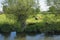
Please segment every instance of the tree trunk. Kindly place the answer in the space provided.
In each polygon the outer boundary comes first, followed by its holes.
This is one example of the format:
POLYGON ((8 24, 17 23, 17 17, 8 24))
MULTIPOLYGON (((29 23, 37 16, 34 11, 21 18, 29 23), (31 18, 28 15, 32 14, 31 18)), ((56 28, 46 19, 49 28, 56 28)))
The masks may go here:
POLYGON ((22 21, 21 20, 21 25, 22 31, 24 31, 26 27, 26 21, 25 23, 26 20, 22 21))
POLYGON ((21 26, 21 31, 25 31, 24 30, 26 27, 26 17, 27 19, 26 15, 25 15, 22 14, 18 16, 18 23, 20 20, 21 26))

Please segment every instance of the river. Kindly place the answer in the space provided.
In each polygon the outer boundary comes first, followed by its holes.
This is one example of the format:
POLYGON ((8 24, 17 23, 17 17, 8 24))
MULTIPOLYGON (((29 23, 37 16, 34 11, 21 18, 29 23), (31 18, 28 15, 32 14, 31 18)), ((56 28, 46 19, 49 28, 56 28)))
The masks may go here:
POLYGON ((60 40, 60 35, 57 35, 47 36, 43 33, 34 35, 30 35, 26 34, 27 35, 22 34, 24 35, 18 34, 15 32, 11 32, 10 34, 6 33, 8 34, 4 34, 0 33, 0 40, 60 40))

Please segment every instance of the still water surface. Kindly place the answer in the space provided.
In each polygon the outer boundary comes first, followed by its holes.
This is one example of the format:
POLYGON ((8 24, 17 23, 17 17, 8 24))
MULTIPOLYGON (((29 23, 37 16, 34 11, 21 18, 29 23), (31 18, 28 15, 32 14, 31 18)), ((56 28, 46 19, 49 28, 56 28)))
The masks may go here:
POLYGON ((10 35, 5 35, 4 33, 4 35, 0 33, 0 40, 60 40, 60 35, 47 36, 42 33, 42 34, 30 35, 25 34, 27 35, 22 35, 22 37, 20 33, 19 35, 17 34, 15 33, 17 32, 11 32, 10 35))

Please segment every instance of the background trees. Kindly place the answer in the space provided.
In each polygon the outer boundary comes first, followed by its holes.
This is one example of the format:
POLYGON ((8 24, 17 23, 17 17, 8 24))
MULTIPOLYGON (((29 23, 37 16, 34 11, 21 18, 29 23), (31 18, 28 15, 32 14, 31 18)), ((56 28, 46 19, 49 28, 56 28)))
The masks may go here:
POLYGON ((50 9, 48 9, 52 12, 53 11, 57 13, 60 13, 59 10, 60 12, 60 0, 47 0, 47 3, 49 7, 50 5, 50 9))

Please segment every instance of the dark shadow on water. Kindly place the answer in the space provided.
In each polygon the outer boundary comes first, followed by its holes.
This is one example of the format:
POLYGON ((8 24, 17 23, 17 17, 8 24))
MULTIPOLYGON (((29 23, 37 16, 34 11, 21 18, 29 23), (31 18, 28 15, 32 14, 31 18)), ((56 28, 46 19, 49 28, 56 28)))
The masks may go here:
POLYGON ((8 37, 10 34, 11 33, 5 32, 0 32, 0 34, 6 37, 8 37))
POLYGON ((28 35, 33 36, 38 34, 42 34, 40 32, 30 31, 32 32, 25 31, 27 32, 19 32, 15 33, 19 36, 20 34, 20 36, 24 36, 28 35))

